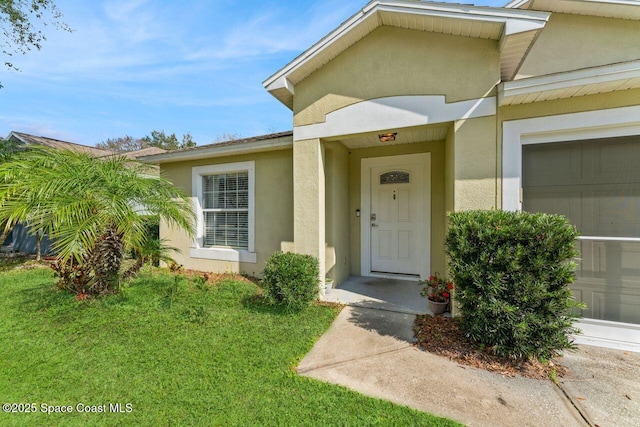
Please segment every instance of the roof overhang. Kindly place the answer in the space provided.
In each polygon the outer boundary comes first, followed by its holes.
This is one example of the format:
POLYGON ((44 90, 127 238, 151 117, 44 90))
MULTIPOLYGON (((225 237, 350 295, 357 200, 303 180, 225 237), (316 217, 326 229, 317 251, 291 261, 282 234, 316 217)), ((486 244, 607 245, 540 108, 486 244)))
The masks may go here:
POLYGON ((635 20, 640 20, 640 2, 637 0, 515 0, 507 4, 505 8, 515 9, 532 10, 571 14, 605 17, 635 20))
POLYGON ((161 154, 139 157, 137 160, 144 163, 153 164, 159 164, 222 157, 233 155, 248 154, 271 151, 286 149, 293 146, 293 137, 291 131, 287 135, 275 138, 271 138, 259 140, 253 140, 236 144, 232 143, 228 143, 212 144, 205 146, 182 150, 171 151, 161 154))
POLYGON ((498 90, 498 105, 502 106, 522 104, 575 97, 617 91, 640 88, 640 60, 627 62, 547 75, 539 76, 501 83, 498 90))
POLYGON ((275 97, 288 107, 292 108, 296 85, 377 28, 383 26, 390 26, 423 31, 499 41, 501 56, 501 77, 504 82, 514 78, 532 44, 539 33, 545 26, 550 16, 548 12, 474 6, 444 3, 391 0, 374 0, 333 31, 263 82, 264 87, 275 97))

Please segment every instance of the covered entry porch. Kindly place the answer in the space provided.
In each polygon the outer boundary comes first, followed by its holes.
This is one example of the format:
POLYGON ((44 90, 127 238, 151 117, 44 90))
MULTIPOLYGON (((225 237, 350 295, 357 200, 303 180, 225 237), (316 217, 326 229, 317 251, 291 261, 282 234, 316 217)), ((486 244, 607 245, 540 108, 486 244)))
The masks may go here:
POLYGON ((427 299, 421 296, 422 286, 415 281, 359 276, 351 276, 337 287, 327 289, 323 300, 358 307, 375 309, 408 314, 432 314, 428 308, 427 299))

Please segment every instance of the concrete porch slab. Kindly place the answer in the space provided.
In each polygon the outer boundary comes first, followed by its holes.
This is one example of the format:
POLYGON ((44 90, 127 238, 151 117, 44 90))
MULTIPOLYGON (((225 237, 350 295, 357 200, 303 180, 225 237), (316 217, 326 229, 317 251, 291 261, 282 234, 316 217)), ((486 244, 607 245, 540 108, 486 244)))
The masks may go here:
POLYGON ((326 291, 324 300, 348 305, 409 314, 428 314, 427 299, 419 295, 424 287, 413 281, 370 277, 352 276, 337 287, 326 291))

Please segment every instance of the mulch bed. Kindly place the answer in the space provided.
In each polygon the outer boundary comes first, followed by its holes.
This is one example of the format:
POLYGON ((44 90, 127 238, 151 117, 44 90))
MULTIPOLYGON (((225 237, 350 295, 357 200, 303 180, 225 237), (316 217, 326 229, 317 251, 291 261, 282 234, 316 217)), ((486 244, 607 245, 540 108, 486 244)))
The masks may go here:
POLYGON ((527 360, 519 361, 506 358, 498 357, 490 353, 490 349, 484 350, 466 338, 459 328, 458 320, 442 316, 418 315, 414 325, 414 330, 417 340, 416 346, 429 352, 443 356, 462 364, 512 377, 518 375, 529 378, 538 379, 549 379, 555 376, 562 377, 567 373, 567 368, 553 361, 544 364, 536 360, 527 360))

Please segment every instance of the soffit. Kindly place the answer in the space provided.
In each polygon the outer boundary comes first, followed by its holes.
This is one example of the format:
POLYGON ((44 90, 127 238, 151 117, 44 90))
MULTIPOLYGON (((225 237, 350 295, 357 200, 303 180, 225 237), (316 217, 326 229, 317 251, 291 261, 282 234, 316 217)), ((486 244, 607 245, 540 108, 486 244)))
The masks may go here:
POLYGON ((640 88, 640 60, 627 62, 567 72, 534 77, 507 82, 500 85, 498 93, 498 106, 515 105, 567 98, 640 88))
POLYGON ((517 8, 529 10, 535 10, 571 14, 614 18, 634 20, 640 20, 640 2, 637 0, 527 0, 529 1, 518 0, 510 3, 505 7, 510 8, 517 8))
POLYGON ((338 138, 338 140, 349 149, 353 149, 378 147, 436 141, 440 141, 445 140, 449 127, 448 125, 441 125, 437 126, 424 126, 390 130, 388 132, 397 132, 395 141, 381 142, 377 135, 387 133, 387 130, 370 134, 359 135, 348 138, 338 138))
POLYGON ((264 87, 275 97, 292 109, 295 85, 326 64, 380 26, 387 26, 452 35, 500 41, 501 59, 501 76, 503 80, 512 80, 535 38, 547 22, 549 14, 542 12, 533 12, 509 9, 429 2, 385 1, 374 0, 359 12, 268 79, 263 82, 264 87))

